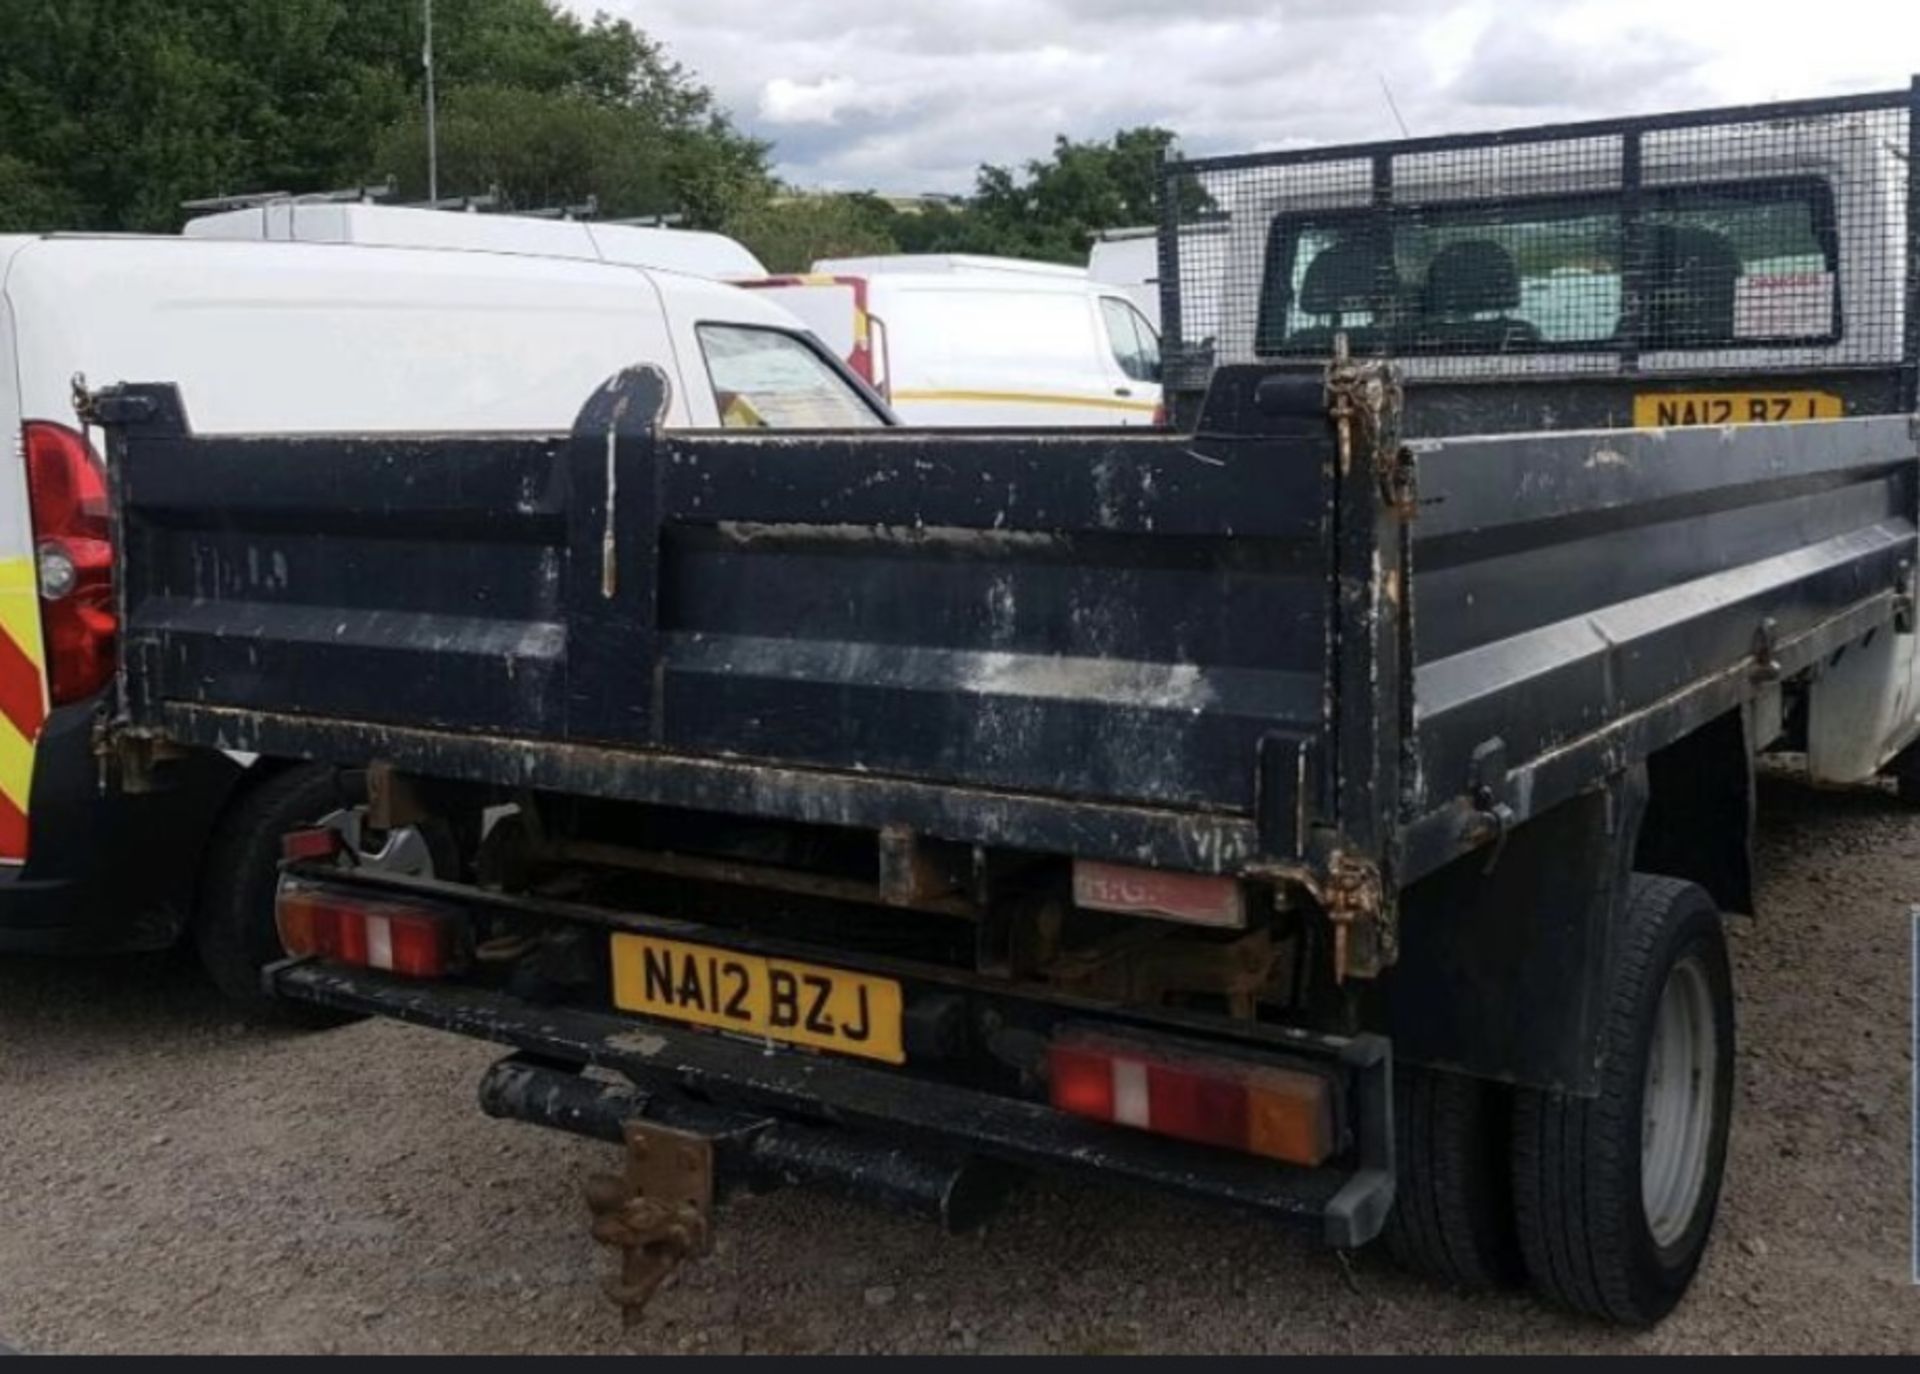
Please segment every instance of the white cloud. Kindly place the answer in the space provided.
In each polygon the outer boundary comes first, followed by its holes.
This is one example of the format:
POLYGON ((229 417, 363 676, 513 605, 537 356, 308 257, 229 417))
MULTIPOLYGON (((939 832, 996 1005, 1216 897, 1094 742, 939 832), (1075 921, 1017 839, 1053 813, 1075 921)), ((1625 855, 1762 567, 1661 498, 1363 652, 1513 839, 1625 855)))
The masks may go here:
POLYGON ((858 83, 843 77, 831 77, 812 82, 800 82, 776 76, 762 88, 758 105, 760 119, 774 125, 815 124, 836 124, 843 112, 886 108, 890 99, 863 90, 858 83))
POLYGON ((898 190, 967 190, 981 162, 1016 163, 1046 154, 1056 133, 1086 139, 1145 122, 1174 128, 1193 154, 1387 137, 1398 132, 1380 85, 1384 81, 1417 134, 1904 85, 1920 64, 1920 5, 1886 0, 1588 0, 1084 0, 567 0, 584 13, 600 7, 636 21, 711 85, 744 127, 773 142, 780 174, 801 185, 898 190))

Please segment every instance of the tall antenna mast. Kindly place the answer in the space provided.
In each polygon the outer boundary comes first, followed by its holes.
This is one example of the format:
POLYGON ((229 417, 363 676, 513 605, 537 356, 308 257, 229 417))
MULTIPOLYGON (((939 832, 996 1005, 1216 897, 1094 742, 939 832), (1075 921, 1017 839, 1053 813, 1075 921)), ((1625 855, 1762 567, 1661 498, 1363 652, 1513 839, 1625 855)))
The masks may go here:
POLYGON ((425 34, 423 61, 425 76, 426 128, 428 157, 429 201, 439 201, 439 177, 437 135, 437 111, 434 56, 433 0, 424 0, 425 34))
POLYGON ((1403 138, 1411 137, 1408 127, 1402 116, 1390 86, 1383 72, 1376 71, 1376 77, 1391 113, 1403 138))

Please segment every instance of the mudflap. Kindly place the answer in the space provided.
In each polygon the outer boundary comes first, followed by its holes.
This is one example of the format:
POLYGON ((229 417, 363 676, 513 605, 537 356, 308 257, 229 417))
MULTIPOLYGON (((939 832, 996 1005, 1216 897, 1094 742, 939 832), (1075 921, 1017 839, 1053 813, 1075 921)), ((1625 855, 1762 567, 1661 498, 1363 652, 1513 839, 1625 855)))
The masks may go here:
POLYGON ((1403 901, 1401 959, 1375 989, 1371 1013, 1393 1039, 1396 1055, 1408 1063, 1585 1096, 1595 1091, 1598 1068, 1599 996, 1647 802, 1646 770, 1630 768, 1615 776, 1606 787, 1575 797, 1515 830, 1495 854, 1470 853, 1410 888, 1403 901))

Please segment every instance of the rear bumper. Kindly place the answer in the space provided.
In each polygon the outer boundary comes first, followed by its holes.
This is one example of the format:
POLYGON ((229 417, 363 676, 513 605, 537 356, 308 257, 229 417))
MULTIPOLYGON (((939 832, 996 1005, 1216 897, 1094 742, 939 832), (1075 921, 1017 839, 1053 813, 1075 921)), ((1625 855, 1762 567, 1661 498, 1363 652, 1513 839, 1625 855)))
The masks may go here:
POLYGON ((878 1140, 1026 1166, 1095 1174, 1225 1203, 1316 1228, 1328 1244, 1348 1249, 1377 1236, 1394 1198, 1389 1042, 1369 1035, 1342 1042, 1337 1058, 1352 1077, 1349 1166, 1306 1169, 1164 1139, 1063 1114, 1043 1104, 801 1052, 770 1050, 760 1044, 605 1012, 535 1005, 500 992, 438 983, 421 983, 306 961, 276 965, 265 974, 268 991, 290 999, 442 1029, 511 1047, 538 1061, 614 1070, 646 1092, 695 1092, 701 1099, 878 1140))
POLYGON ((225 756, 206 752, 169 766, 162 791, 134 796, 101 787, 99 763, 93 751, 94 703, 59 708, 49 716, 36 747, 29 819, 29 860, 23 867, 0 869, 0 953, 92 954, 167 947, 184 927, 207 833, 242 770, 225 756))

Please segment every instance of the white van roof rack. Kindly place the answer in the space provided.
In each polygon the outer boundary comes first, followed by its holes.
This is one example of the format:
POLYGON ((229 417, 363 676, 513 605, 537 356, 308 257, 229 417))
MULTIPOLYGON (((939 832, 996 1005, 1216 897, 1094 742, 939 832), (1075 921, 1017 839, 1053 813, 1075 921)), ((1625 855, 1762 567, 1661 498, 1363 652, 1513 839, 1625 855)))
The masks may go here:
POLYGON ((182 201, 179 208, 191 214, 204 214, 256 208, 270 204, 287 203, 321 204, 382 203, 392 199, 397 193, 397 184, 391 176, 384 181, 320 192, 296 193, 278 190, 218 196, 182 201))
POLYGON ((718 233, 669 227, 641 227, 559 215, 483 214, 379 204, 308 203, 273 202, 194 217, 184 226, 182 237, 485 251, 607 262, 716 279, 755 279, 767 275, 763 263, 741 243, 718 233))

